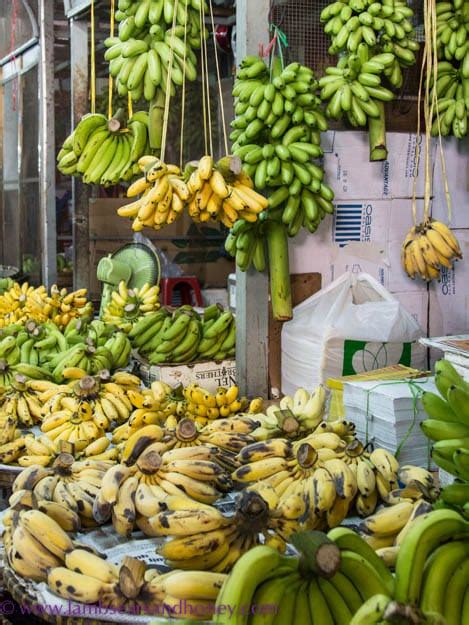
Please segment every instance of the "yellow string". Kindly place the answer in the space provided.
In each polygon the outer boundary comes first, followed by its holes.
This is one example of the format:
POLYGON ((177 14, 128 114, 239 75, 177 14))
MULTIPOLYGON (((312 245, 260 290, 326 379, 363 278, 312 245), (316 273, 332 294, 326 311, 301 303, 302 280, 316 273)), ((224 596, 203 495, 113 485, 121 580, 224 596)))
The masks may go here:
POLYGON ((212 0, 209 0, 209 8, 210 12, 212 29, 214 49, 215 53, 215 59, 217 79, 218 86, 220 107, 222 120, 223 137, 224 137, 225 154, 228 155, 229 151, 227 133, 224 105, 223 94, 222 89, 219 63, 217 46, 215 28, 212 0))
POLYGON ((204 31, 203 27, 204 19, 204 12, 203 2, 202 2, 199 9, 200 21, 200 29, 201 51, 202 87, 202 96, 203 116, 204 136, 205 154, 208 155, 208 144, 207 121, 206 101, 205 80, 205 72, 204 53, 203 55, 204 47, 204 31))
MULTIPOLYGON (((210 92, 209 74, 208 57, 208 52, 206 31, 205 22, 205 13, 203 12, 203 19, 202 23, 203 27, 203 37, 204 49, 203 60, 205 64, 205 79, 206 97, 207 109, 208 131, 209 140, 210 148, 210 155, 213 155, 212 118, 211 120, 210 92)), ((204 12, 204 5, 203 10, 204 12)))
MULTIPOLYGON (((113 115, 113 78, 110 72, 109 74, 108 93, 108 119, 111 119, 113 115)), ((114 37, 115 21, 115 0, 111 0, 110 17, 110 37, 114 37)))
POLYGON ((165 105, 163 123, 161 154, 161 160, 165 162, 165 155, 167 132, 169 117, 169 111, 171 95, 171 84, 173 67, 174 57, 174 43, 177 11, 179 3, 179 0, 175 0, 174 4, 173 15, 172 30, 170 42, 170 51, 168 72, 167 72, 165 105))
POLYGON ((184 31, 184 43, 183 66, 183 81, 181 99, 181 121, 180 144, 180 168, 182 172, 183 166, 184 135, 185 125, 185 106, 186 84, 186 62, 187 52, 186 48, 187 44, 187 32, 188 10, 188 5, 186 2, 185 8, 184 31))
POLYGON ((432 43, 431 30, 432 32, 432 23, 431 0, 426 0, 425 23, 425 40, 426 42, 425 49, 427 68, 427 78, 425 90, 424 109, 426 129, 425 138, 425 182, 424 205, 424 220, 428 218, 431 194, 431 123, 433 107, 433 97, 430 104, 430 79, 432 75, 433 66, 432 43))
POLYGON ((95 46, 95 21, 94 4, 94 0, 91 0, 91 113, 95 114, 96 110, 96 69, 95 46))
POLYGON ((438 132, 438 137, 439 151, 442 174, 444 188, 448 214, 448 223, 450 223, 452 218, 452 203, 447 174, 446 164, 442 140, 440 112, 438 106, 438 97, 436 88, 436 84, 438 76, 437 36, 437 26, 436 5, 435 0, 430 0, 431 4, 433 20, 432 25, 432 36, 434 60, 433 61, 434 65, 433 98, 433 103, 436 108, 436 112, 438 132))
MULTIPOLYGON (((421 156, 421 106, 423 85, 426 62, 426 56, 424 53, 423 57, 420 75, 417 103, 417 128, 415 154, 415 171, 419 172, 421 156)), ((417 225, 417 204, 416 199, 417 175, 415 175, 413 179, 412 204, 412 213, 414 226, 417 225)))
POLYGON ((133 104, 132 99, 131 92, 128 92, 128 119, 131 119, 133 115, 133 104))

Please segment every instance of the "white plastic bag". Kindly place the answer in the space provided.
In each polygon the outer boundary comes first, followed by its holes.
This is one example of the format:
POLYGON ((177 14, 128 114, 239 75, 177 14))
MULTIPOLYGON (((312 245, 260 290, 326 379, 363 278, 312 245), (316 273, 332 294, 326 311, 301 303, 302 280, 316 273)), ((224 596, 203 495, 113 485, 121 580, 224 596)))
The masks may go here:
POLYGON ((425 367, 425 348, 415 341, 425 334, 415 320, 388 291, 368 274, 354 274, 350 272, 345 274, 325 288, 295 307, 293 319, 282 326, 282 393, 291 395, 298 386, 310 389, 332 377, 353 374, 399 363, 421 369, 425 367))

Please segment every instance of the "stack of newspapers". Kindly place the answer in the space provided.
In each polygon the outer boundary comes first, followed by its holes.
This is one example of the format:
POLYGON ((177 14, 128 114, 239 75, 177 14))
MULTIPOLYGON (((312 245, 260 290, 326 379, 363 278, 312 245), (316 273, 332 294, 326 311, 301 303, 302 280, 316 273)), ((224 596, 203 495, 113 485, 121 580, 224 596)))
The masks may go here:
POLYGON ((430 446, 428 440, 421 431, 420 422, 427 418, 419 397, 423 391, 437 391, 432 377, 401 381, 394 380, 345 382, 343 393, 343 401, 346 420, 356 423, 356 435, 363 442, 372 442, 375 447, 382 447, 394 454, 400 449, 399 458, 400 464, 412 464, 428 468, 430 464, 430 446))

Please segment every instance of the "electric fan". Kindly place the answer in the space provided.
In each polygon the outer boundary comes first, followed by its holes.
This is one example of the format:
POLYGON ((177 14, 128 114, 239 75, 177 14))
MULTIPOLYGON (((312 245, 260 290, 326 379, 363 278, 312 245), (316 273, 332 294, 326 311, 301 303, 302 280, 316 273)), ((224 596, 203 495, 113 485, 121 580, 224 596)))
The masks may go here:
POLYGON ((121 281, 125 281, 128 288, 141 288, 146 282, 151 285, 158 284, 160 279, 160 263, 157 251, 150 243, 132 242, 122 247, 112 254, 100 260, 97 267, 97 277, 103 284, 102 296, 100 310, 100 316, 111 299, 111 294, 118 286, 121 281))

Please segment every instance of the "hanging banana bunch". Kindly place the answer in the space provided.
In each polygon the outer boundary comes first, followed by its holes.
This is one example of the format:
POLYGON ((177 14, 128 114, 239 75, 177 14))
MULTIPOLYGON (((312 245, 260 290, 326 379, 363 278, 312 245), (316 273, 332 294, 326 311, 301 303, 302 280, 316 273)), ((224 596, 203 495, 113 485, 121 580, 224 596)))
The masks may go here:
POLYGON ((165 226, 172 223, 181 216, 184 206, 190 195, 186 184, 180 174, 180 169, 174 165, 167 165, 155 157, 145 156, 139 159, 139 167, 144 176, 135 181, 128 189, 127 196, 134 197, 141 194, 140 198, 129 204, 119 208, 117 212, 119 216, 133 219, 132 226, 133 231, 141 231, 144 227, 148 227, 159 230, 165 226))
POLYGON ((134 114, 129 120, 127 127, 123 126, 123 111, 118 111, 115 116, 109 120, 103 115, 98 113, 85 115, 81 120, 73 132, 65 141, 57 157, 59 171, 65 175, 80 176, 86 184, 99 184, 105 187, 129 180, 139 172, 138 161, 141 156, 149 152, 148 139, 148 113, 143 111, 134 114))
MULTIPOLYGON (((435 71, 430 78, 430 82, 432 89, 432 99, 435 91, 437 101, 433 114, 431 130, 433 136, 441 135, 445 136, 452 135, 460 139, 467 136, 469 115, 469 61, 458 66, 458 61, 439 61, 437 65, 437 78, 435 83, 435 71)), ((469 59, 469 52, 465 58, 469 59)))
POLYGON ((165 93, 168 87, 168 72, 171 96, 175 94, 175 88, 183 85, 185 79, 193 81, 197 78, 197 58, 193 50, 200 48, 202 40, 207 36, 206 28, 201 28, 202 18, 207 10, 207 5, 199 0, 188 2, 176 0, 147 0, 140 2, 121 2, 114 18, 119 23, 118 36, 111 36, 105 40, 106 51, 105 58, 109 63, 110 74, 116 81, 118 94, 125 97, 129 92, 134 101, 140 100, 142 96, 148 101, 152 101, 157 95, 159 90, 165 93))
MULTIPOLYGON (((451 126, 456 135, 467 129, 467 117, 463 86, 458 84, 458 72, 447 62, 439 62, 435 60, 435 50, 441 50, 441 37, 438 41, 438 28, 442 29, 441 25, 443 13, 439 12, 434 0, 426 0, 424 8, 425 36, 424 60, 422 64, 421 75, 426 71, 428 80, 432 83, 432 90, 425 90, 424 103, 424 116, 426 128, 425 143, 425 172, 424 217, 422 223, 417 224, 416 215, 416 199, 414 193, 413 202, 414 225, 403 242, 401 253, 401 263, 408 276, 413 279, 417 276, 426 281, 440 278, 441 267, 452 268, 454 261, 462 258, 460 246, 454 234, 446 224, 432 219, 430 215, 430 206, 432 191, 430 141, 430 132, 439 135, 444 132, 448 133, 451 126), (434 80, 441 65, 444 69, 441 76, 434 80), (437 115, 432 127, 432 114, 437 115)), ((446 176, 446 169, 444 155, 440 144, 440 148, 446 198, 449 216, 451 203, 446 176)), ((420 157, 420 142, 416 144, 416 158, 418 163, 420 157)), ((419 93, 419 105, 421 96, 421 87, 419 93)))

